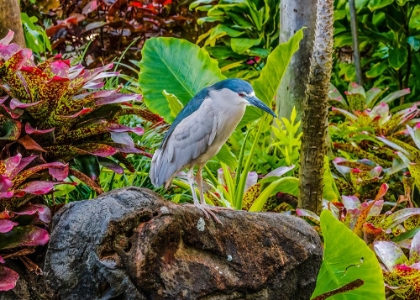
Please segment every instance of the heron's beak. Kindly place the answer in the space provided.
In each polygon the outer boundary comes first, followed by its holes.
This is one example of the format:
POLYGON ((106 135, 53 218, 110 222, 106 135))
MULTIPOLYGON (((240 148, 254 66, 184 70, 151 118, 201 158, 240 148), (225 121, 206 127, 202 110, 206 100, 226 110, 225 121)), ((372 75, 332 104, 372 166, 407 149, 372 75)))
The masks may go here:
POLYGON ((268 113, 271 115, 276 118, 277 117, 275 113, 266 105, 259 99, 257 97, 253 96, 254 97, 247 97, 247 99, 251 105, 255 106, 255 107, 259 108, 268 113))

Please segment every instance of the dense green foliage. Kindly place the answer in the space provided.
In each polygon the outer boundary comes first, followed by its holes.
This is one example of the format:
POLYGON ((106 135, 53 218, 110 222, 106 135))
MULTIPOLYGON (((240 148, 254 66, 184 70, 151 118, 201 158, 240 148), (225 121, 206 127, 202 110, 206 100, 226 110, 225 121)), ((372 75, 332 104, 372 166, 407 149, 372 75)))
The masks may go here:
POLYGON ((258 78, 259 73, 264 66, 269 54, 279 43, 279 19, 278 0, 239 1, 223 0, 216 2, 212 0, 198 0, 191 3, 190 8, 199 11, 206 11, 206 16, 198 19, 198 24, 209 23, 214 23, 213 27, 198 38, 197 43, 202 43, 211 56, 217 59, 220 67, 224 75, 228 77, 239 77, 251 81, 258 78))
MULTIPOLYGON (((407 100, 416 101, 420 94, 420 83, 417 75, 420 71, 420 7, 418 1, 406 0, 361 0, 356 2, 357 17, 359 30, 358 34, 362 59, 361 62, 364 80, 367 87, 388 88, 393 91, 409 88, 413 91, 406 99, 401 98, 401 103, 407 100)), ((350 19, 348 1, 344 0, 335 0, 335 46, 338 50, 337 60, 332 81, 339 89, 344 89, 349 82, 356 81, 355 68, 353 64, 347 62, 352 60, 351 55, 352 42, 350 26, 350 19)))

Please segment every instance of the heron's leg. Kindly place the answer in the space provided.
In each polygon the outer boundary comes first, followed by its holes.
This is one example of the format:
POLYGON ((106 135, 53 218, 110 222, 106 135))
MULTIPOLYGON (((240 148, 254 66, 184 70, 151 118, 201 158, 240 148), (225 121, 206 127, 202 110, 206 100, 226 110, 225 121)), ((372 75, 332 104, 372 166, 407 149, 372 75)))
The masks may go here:
POLYGON ((204 166, 205 165, 199 165, 196 175, 196 180, 197 186, 199 190, 200 196, 200 201, 201 205, 206 205, 206 204, 203 192, 203 185, 202 170, 204 166))
POLYGON ((194 186, 194 167, 191 167, 187 174, 187 176, 191 190, 192 195, 194 203, 195 206, 199 205, 199 201, 198 201, 194 186))
POLYGON ((210 206, 206 204, 203 191, 203 185, 202 170, 204 166, 205 165, 199 165, 198 168, 196 175, 196 180, 197 186, 199 190, 200 196, 200 203, 195 203, 194 201, 194 205, 201 210, 205 214, 207 218, 211 218, 208 216, 211 216, 217 223, 222 224, 222 223, 216 215, 215 212, 219 211, 218 207, 210 206))

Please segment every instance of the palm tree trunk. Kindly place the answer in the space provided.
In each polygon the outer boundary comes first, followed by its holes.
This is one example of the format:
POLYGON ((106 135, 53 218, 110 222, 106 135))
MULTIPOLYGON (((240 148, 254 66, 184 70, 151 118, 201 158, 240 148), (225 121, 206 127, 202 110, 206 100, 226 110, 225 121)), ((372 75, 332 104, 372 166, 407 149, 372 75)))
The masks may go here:
POLYGON ((318 0, 317 7, 317 17, 314 44, 308 83, 307 85, 306 100, 303 105, 302 128, 303 133, 301 150, 300 183, 300 191, 298 205, 301 208, 308 209, 314 212, 320 213, 322 206, 324 163, 324 157, 327 151, 326 136, 328 125, 328 91, 332 68, 333 36, 333 0, 318 0))
POLYGON ((6 36, 9 30, 13 30, 14 34, 13 42, 23 47, 27 47, 26 46, 24 35, 20 14, 20 9, 18 0, 0 0, 0 39, 6 36))

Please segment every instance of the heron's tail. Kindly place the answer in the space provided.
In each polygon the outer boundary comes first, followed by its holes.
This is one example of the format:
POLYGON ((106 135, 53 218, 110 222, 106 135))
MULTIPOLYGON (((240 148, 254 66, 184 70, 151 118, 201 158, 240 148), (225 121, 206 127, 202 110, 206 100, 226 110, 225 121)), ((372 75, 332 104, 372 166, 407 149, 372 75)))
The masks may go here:
POLYGON ((167 158, 167 153, 161 149, 157 149, 153 156, 150 169, 149 176, 153 185, 156 187, 161 187, 165 182, 167 187, 168 184, 169 186, 174 174, 178 171, 174 165, 175 164, 170 164, 167 158))

